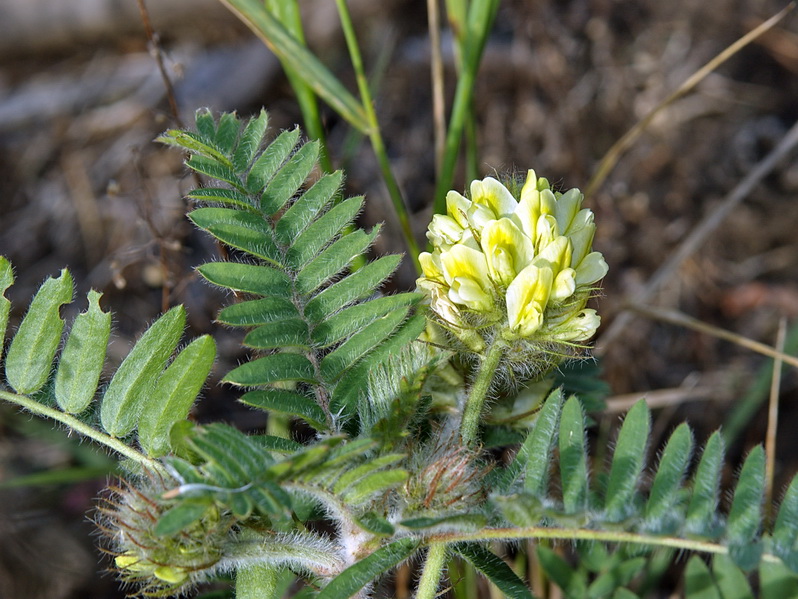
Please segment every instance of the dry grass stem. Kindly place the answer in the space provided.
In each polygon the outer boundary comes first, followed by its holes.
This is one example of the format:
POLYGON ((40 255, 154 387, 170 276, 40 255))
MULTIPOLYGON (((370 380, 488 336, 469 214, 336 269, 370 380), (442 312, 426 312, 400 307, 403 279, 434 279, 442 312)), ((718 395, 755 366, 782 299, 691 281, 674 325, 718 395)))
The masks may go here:
MULTIPOLYGON (((765 466, 765 491, 766 521, 771 522, 773 515, 773 489, 776 455, 776 443, 779 409, 778 403, 783 360, 781 356, 775 357, 770 389, 768 411, 768 422, 765 441, 765 449, 767 458, 765 466)), ((786 336, 786 319, 782 318, 779 323, 776 342, 776 349, 783 354, 786 336)))

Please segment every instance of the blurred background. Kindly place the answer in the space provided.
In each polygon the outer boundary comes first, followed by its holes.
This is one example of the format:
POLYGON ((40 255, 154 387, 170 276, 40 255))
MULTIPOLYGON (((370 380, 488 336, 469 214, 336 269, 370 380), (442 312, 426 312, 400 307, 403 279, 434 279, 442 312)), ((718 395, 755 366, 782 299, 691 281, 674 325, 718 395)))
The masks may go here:
MULTIPOLYGON (((164 305, 187 305, 192 335, 213 331, 221 349, 214 376, 221 377, 240 357, 238 334, 211 327, 224 295, 199 282, 191 267, 215 255, 216 247, 188 225, 183 195, 191 186, 179 154, 152 141, 174 124, 166 90, 135 0, 1 0, 0 5, 0 252, 13 262, 18 280, 6 295, 13 300, 12 327, 44 278, 68 266, 76 280, 78 299, 65 315, 85 309, 85 291, 98 288, 115 316, 109 362, 118 362, 164 305)), ((533 168, 559 188, 585 187, 603 155, 626 131, 712 57, 786 5, 776 0, 504 0, 487 43, 475 94, 480 175, 506 174, 533 168)), ((586 203, 597 215, 597 247, 611 266, 598 305, 606 331, 684 239, 762 161, 798 119, 798 14, 794 13, 705 78, 694 91, 660 114, 586 203)), ((0 404, 0 599, 123 597, 99 555, 86 518, 112 467, 110 459, 49 425, 0 404)), ((655 408, 654 447, 682 420, 688 419, 702 443, 714 428, 725 427, 732 465, 765 435, 770 359, 707 335, 637 316, 605 344, 600 333, 595 344, 609 392, 606 414, 597 414, 597 455, 631 400, 647 395, 655 408)), ((649 305, 677 309, 705 322, 773 346, 780 318, 794 323, 798 309, 798 151, 781 160, 665 282, 649 305)), ((276 57, 216 0, 150 0, 150 16, 183 122, 191 125, 195 109, 235 110, 244 117, 267 107, 273 133, 301 122, 299 109, 276 57)), ((376 107, 396 175, 408 205, 420 243, 430 218, 435 179, 427 6, 420 0, 349 1, 375 94, 376 107)), ((371 147, 330 110, 322 108, 332 163, 347 170, 347 193, 368 195, 363 225, 387 222, 376 252, 405 251, 371 147)), ((352 91, 357 89, 334 5, 330 0, 301 1, 308 45, 352 91)), ((794 370, 786 369, 782 380, 776 488, 798 469, 796 382, 794 370)), ((261 417, 234 403, 235 394, 213 385, 196 410, 198 420, 222 419, 248 429, 262 426, 261 417)), ((445 23, 442 32, 447 98, 453 93, 454 57, 445 23)), ((398 289, 413 288, 415 275, 407 265, 391 283, 398 289)), ((788 327, 788 352, 798 351, 798 329, 788 327)), ((466 188, 461 170, 455 188, 466 188)))

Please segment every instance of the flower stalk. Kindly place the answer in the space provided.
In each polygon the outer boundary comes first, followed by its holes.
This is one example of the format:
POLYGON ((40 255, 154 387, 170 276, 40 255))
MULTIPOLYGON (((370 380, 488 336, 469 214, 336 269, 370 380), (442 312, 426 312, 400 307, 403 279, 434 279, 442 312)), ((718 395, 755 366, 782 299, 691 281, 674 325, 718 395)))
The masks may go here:
POLYGON ((487 394, 492 384, 495 374, 504 354, 505 344, 498 339, 490 348, 487 354, 482 360, 476 377, 464 404, 460 429, 461 441, 465 446, 473 446, 476 441, 480 417, 482 413, 487 394))
POLYGON ((433 543, 429 547, 421 578, 418 587, 416 595, 416 599, 435 599, 439 588, 447 553, 445 543, 433 543))

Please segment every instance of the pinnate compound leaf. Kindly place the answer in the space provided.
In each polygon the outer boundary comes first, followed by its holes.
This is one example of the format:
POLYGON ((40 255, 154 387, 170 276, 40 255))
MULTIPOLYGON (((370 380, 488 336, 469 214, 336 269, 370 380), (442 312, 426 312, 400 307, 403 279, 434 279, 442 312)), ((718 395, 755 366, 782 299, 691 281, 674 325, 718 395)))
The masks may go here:
POLYGON ((57 278, 48 278, 35 295, 25 316, 9 348, 5 368, 7 381, 18 393, 27 394, 34 393, 42 388, 50 375, 53 360, 61 339, 64 323, 59 314, 60 306, 72 302, 73 290, 72 277, 65 268, 57 278))
POLYGON ((454 550, 468 561, 494 584, 507 597, 511 599, 535 599, 527 586, 503 560, 483 546, 474 544, 458 544, 454 546, 454 550))
POLYGON ((289 298, 291 290, 291 280, 285 272, 270 267, 240 263, 222 262, 211 262, 202 265, 197 269, 204 278, 218 286, 238 291, 256 294, 264 296, 272 296, 289 298))
POLYGON ((244 394, 238 401, 255 408, 283 413, 301 418, 317 430, 326 430, 326 417, 324 412, 314 399, 298 392, 279 389, 270 389, 251 391, 244 394))
POLYGON ((272 215, 279 211, 297 192, 314 169, 319 155, 320 145, 319 141, 312 141, 303 145, 274 176, 268 184, 261 197, 260 207, 267 214, 272 215))
POLYGON ((377 550, 348 568, 335 578, 317 595, 317 599, 347 599, 359 592, 378 577, 409 557, 418 549, 419 544, 417 540, 408 537, 393 542, 377 550))
POLYGON ((297 199, 276 224, 275 231, 277 238, 283 245, 288 246, 306 227, 310 225, 321 211, 333 200, 340 190, 343 178, 342 170, 333 173, 324 175, 309 189, 297 199))
POLYGON ((708 441, 705 447, 700 461, 693 479, 693 486, 691 499, 688 507, 685 525, 687 531, 698 535, 713 537, 718 534, 718 522, 717 511, 719 495, 719 489, 724 450, 722 437, 719 432, 714 432, 708 441))
POLYGON ((185 324, 185 311, 183 306, 176 306, 159 318, 142 336, 117 370, 104 394, 100 414, 103 428, 111 435, 121 437, 131 432, 136 425, 144 405, 149 399, 167 360, 174 351, 181 337, 185 324))
POLYGON ((246 187, 249 192, 259 192, 272 178, 291 153, 297 144, 301 132, 296 128, 289 131, 285 131, 272 141, 263 153, 256 160, 247 176, 246 187))
POLYGON ((13 272, 11 264, 4 256, 0 256, 0 357, 2 357, 3 347, 3 342, 5 335, 11 303, 4 295, 6 290, 13 284, 14 280, 13 272))
POLYGON ((692 432, 686 423, 682 423, 671 435, 661 457, 645 509, 645 515, 648 521, 647 526, 654 531, 668 531, 668 519, 673 520, 676 514, 674 508, 678 500, 680 490, 692 456, 693 440, 692 432))
POLYGON ((286 258, 290 265, 297 269, 301 269, 309 262, 341 232, 347 225, 351 224, 361 209, 364 201, 362 195, 344 200, 311 224, 296 238, 288 250, 286 258))
POLYGON ((559 436, 560 466, 561 481, 563 493, 563 503, 565 511, 570 514, 584 513, 587 507, 587 475, 584 416, 581 404, 576 396, 571 396, 565 403, 561 416, 559 436))
POLYGON ((223 380, 229 383, 242 386, 256 386, 285 381, 296 381, 315 382, 315 372, 312 364, 303 355, 288 353, 278 353, 259 358, 233 369, 223 380))
POLYGON ((110 334, 111 322, 111 313, 102 311, 99 304, 102 294, 92 290, 88 294, 88 309, 76 317, 61 356, 55 378, 54 391, 57 403, 61 409, 69 413, 78 414, 86 409, 95 395, 104 363, 110 334))
POLYGON ((650 431, 650 412, 644 400, 640 400, 631 409, 626 416, 618 437, 611 466, 606 496, 605 510, 606 516, 610 521, 621 521, 634 511, 634 496, 644 463, 646 452, 646 446, 650 431))
POLYGON ((216 356, 216 347, 213 338, 206 335, 196 339, 181 351, 160 377, 154 391, 144 404, 138 427, 138 437, 141 445, 151 457, 158 457, 167 454, 170 448, 169 437, 171 428, 175 422, 187 418, 190 410, 209 374, 216 356))

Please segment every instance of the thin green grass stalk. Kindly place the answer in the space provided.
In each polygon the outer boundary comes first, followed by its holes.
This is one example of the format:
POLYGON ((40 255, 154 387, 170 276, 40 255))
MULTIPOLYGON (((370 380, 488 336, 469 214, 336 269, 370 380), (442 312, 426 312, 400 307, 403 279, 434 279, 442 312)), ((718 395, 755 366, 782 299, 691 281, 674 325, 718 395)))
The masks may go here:
POLYGON ((432 544, 429 548, 416 595, 416 599, 435 599, 440 584, 447 555, 446 544, 432 544))
MULTIPOLYGON (((316 95, 311 88, 297 71, 289 65, 281 61, 284 70, 291 86, 294 90, 303 118, 305 129, 310 138, 320 140, 323 149, 319 157, 321 166, 324 172, 331 173, 333 169, 326 143, 324 128, 322 123, 316 95)), ((298 43, 306 45, 299 7, 296 0, 266 0, 266 6, 290 33, 294 36, 298 43)))
POLYGON ((488 33, 492 26, 498 7, 498 0, 473 0, 468 9, 467 25, 463 47, 463 68, 455 92, 455 96, 446 140, 443 166, 435 188, 434 213, 445 214, 445 195, 452 188, 455 168, 461 141, 472 103, 476 78, 488 33))
POLYGON ((421 274, 418 258, 420 251, 413 234, 406 205, 392 170, 376 114, 358 43, 347 4, 345 0, 335 0, 350 57, 355 73, 363 108, 369 125, 368 133, 402 231, 417 273, 421 274))

